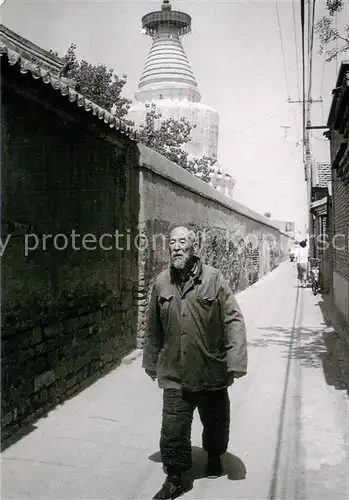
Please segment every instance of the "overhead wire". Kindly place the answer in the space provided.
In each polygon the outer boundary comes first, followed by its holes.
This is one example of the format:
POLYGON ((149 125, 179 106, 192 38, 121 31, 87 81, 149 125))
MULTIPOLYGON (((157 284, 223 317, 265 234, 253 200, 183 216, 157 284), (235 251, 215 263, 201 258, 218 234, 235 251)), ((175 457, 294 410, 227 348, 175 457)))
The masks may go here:
MULTIPOLYGON (((313 63, 313 56, 314 36, 315 14, 315 6, 316 0, 312 0, 312 9, 311 6, 311 0, 308 0, 308 57, 309 65, 308 69, 309 73, 308 89, 308 93, 307 102, 308 100, 307 110, 306 125, 309 126, 311 125, 311 117, 312 95, 312 85, 313 63)), ((307 132, 306 141, 307 150, 306 152, 312 165, 311 154, 310 134, 307 132)), ((311 168, 310 173, 310 178, 312 177, 311 168)))
POLYGON ((254 122, 242 127, 237 127, 230 129, 230 132, 238 132, 246 130, 255 126, 257 126, 266 122, 272 119, 283 112, 284 111, 280 109, 280 105, 289 101, 281 101, 275 108, 275 109, 265 115, 261 116, 261 118, 254 122))
POLYGON ((297 40, 296 29, 296 25, 295 4, 295 0, 292 0, 293 20, 293 29, 294 35, 295 53, 296 61, 297 81, 298 96, 299 100, 301 96, 300 83, 299 67, 298 50, 297 40))
POLYGON ((302 63, 302 118, 303 118, 302 122, 303 150, 303 161, 305 164, 305 158, 306 136, 306 108, 305 106, 306 102, 305 79, 305 0, 301 0, 301 35, 302 33, 301 41, 302 63))
MULTIPOLYGON (((297 82, 298 98, 301 103, 302 101, 301 96, 301 92, 300 81, 301 83, 299 64, 299 49, 297 41, 296 17, 296 15, 295 0, 292 0, 293 25, 294 42, 295 52, 296 65, 297 77, 297 82)), ((299 133, 301 137, 302 135, 302 131, 299 131, 299 125, 298 121, 299 119, 298 115, 295 114, 295 110, 292 106, 292 112, 293 118, 295 122, 298 134, 299 133)))
POLYGON ((321 79, 320 92, 320 96, 322 96, 322 92, 324 81, 325 70, 326 62, 325 56, 324 55, 323 59, 322 74, 321 79))
POLYGON ((324 109, 322 97, 322 92, 324 83, 325 69, 326 63, 325 56, 323 56, 323 61, 322 72, 320 90, 320 94, 319 96, 321 100, 321 114, 322 122, 324 123, 325 120, 324 115, 324 109))
POLYGON ((286 61, 284 47, 283 39, 282 34, 280 18, 278 4, 278 0, 275 0, 276 14, 277 15, 278 27, 281 48, 283 65, 285 81, 286 88, 287 94, 287 98, 290 99, 289 84, 287 72, 286 61))
MULTIPOLYGON (((313 0, 311 16, 310 14, 309 18, 309 22, 308 43, 308 51, 309 71, 308 94, 308 116, 307 118, 309 122, 310 120, 311 101, 312 85, 313 61, 313 57, 314 35, 315 13, 315 6, 316 0, 313 0)), ((309 1, 310 6, 310 0, 309 1)))
MULTIPOLYGON (((335 30, 338 34, 338 11, 336 11, 335 16, 335 30)), ((335 58, 336 62, 336 76, 338 73, 338 57, 335 58)), ((338 38, 337 36, 335 41, 336 47, 336 53, 338 53, 338 38)))

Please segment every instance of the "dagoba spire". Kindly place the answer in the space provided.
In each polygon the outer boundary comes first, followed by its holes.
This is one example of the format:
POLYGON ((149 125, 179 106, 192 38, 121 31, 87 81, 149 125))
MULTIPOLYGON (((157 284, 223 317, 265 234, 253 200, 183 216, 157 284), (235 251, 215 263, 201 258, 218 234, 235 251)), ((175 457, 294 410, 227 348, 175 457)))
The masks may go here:
MULTIPOLYGON (((219 117, 217 111, 201 102, 201 97, 192 69, 181 42, 181 37, 191 32, 191 18, 188 14, 173 10, 169 0, 163 0, 160 10, 145 15, 142 19, 142 27, 141 31, 152 38, 152 44, 138 86, 139 91, 135 93, 135 101, 131 106, 127 116, 138 127, 145 123, 148 109, 147 105, 153 103, 161 116, 161 120, 173 119, 177 121, 183 118, 191 125, 191 140, 181 147, 188 153, 188 158, 217 157, 219 129, 219 117)), ((210 184, 222 193, 232 197, 235 182, 216 162, 210 184)), ((156 126, 160 126, 159 120, 156 126)))
MULTIPOLYGON (((183 150, 187 152, 189 158, 217 157, 219 126, 219 117, 217 111, 201 102, 201 96, 198 90, 198 86, 189 61, 181 43, 181 37, 191 32, 191 18, 188 14, 173 10, 169 0, 163 0, 160 10, 143 15, 141 32, 146 34, 152 38, 152 44, 138 86, 139 91, 135 93, 135 101, 131 106, 127 116, 138 127, 145 123, 148 109, 147 105, 153 103, 161 116, 161 120, 173 119, 177 121, 183 118, 191 125, 191 140, 182 146, 183 150)), ((235 181, 230 176, 224 173, 216 162, 210 185, 226 195, 231 197, 235 181)), ((160 126, 159 120, 156 126, 160 126)))
POLYGON ((192 102, 199 102, 201 98, 195 78, 181 42, 180 37, 191 32, 191 17, 183 12, 173 11, 169 0, 163 0, 161 10, 149 13, 142 18, 142 32, 152 37, 153 41, 139 84, 139 91, 135 96, 138 101, 144 102, 156 99, 186 99, 192 102))

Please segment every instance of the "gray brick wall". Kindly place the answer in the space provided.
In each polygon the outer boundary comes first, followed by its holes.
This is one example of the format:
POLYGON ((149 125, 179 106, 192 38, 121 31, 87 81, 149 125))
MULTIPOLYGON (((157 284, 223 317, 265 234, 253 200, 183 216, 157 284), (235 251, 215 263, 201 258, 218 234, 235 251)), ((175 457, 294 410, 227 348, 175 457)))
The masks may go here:
POLYGON ((3 162, 2 181, 2 239, 11 234, 11 239, 2 260, 2 441, 6 440, 27 423, 37 418, 60 402, 76 393, 117 365, 122 357, 136 346, 137 306, 132 300, 138 278, 136 249, 105 251, 97 246, 95 250, 84 250, 79 239, 75 250, 70 243, 65 250, 58 250, 50 241, 45 250, 41 244, 43 235, 61 233, 69 236, 73 230, 82 235, 89 233, 99 236, 106 233, 137 231, 139 206, 137 162, 138 154, 136 145, 121 135, 115 143, 99 138, 98 132, 71 120, 72 114, 68 103, 57 102, 57 109, 66 113, 67 119, 43 108, 26 97, 15 95, 5 88, 2 105, 3 162), (36 233, 40 241, 38 248, 25 255, 24 241, 27 233, 36 233))
POLYGON ((174 225, 186 224, 196 231, 199 236, 200 254, 204 262, 220 269, 229 282, 234 292, 240 291, 253 284, 261 277, 289 258, 289 252, 292 242, 288 235, 280 232, 278 228, 268 224, 265 218, 234 202, 166 160, 141 148, 141 161, 142 167, 140 184, 141 200, 140 229, 149 243, 149 247, 139 253, 139 274, 140 278, 138 296, 140 301, 138 335, 138 345, 142 346, 144 334, 149 290, 157 274, 168 265, 168 250, 163 239, 174 225), (157 235, 156 241, 152 241, 154 235, 157 235))
POLYGON ((338 244, 333 246, 333 262, 335 271, 348 280, 349 280, 349 250, 348 246, 349 228, 349 187, 344 185, 342 181, 337 179, 333 185, 333 203, 334 209, 333 213, 334 219, 334 235, 344 235, 336 240, 338 244))

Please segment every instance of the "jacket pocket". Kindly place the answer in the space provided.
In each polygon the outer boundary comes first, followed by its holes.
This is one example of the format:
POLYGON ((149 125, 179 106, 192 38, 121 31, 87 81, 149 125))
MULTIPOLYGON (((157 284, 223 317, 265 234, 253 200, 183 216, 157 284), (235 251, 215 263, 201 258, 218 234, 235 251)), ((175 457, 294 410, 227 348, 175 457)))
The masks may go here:
POLYGON ((160 306, 167 303, 167 302, 169 303, 173 298, 173 294, 160 294, 158 300, 160 306))
POLYGON ((170 305, 173 299, 173 294, 160 294, 158 300, 160 318, 164 326, 164 324, 166 324, 168 320, 168 316, 170 305))
POLYGON ((215 297, 197 296, 196 298, 198 303, 204 308, 208 310, 213 306, 215 299, 215 297))
POLYGON ((200 335, 209 354, 214 355, 221 352, 222 346, 222 326, 220 323, 219 307, 218 296, 211 296, 198 295, 196 298, 197 303, 196 312, 200 326, 200 335))

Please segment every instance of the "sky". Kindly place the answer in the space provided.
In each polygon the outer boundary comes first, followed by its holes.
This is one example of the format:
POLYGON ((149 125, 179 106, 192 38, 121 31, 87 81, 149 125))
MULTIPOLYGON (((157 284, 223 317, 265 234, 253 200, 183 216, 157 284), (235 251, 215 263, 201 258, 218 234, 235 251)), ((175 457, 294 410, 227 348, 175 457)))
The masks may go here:
MULTIPOLYGON (((303 231, 307 221, 307 206, 302 147, 302 104, 286 102, 301 99, 302 82, 300 0, 226 0, 172 1, 172 8, 189 14, 192 18, 192 32, 181 40, 190 61, 202 96, 201 102, 216 109, 220 116, 218 159, 224 170, 232 175, 236 181, 234 197, 237 201, 260 213, 270 212, 273 219, 297 222, 295 226, 303 231)), ((151 45, 151 39, 141 32, 141 19, 144 14, 160 8, 161 2, 108 0, 5 0, 1 8, 1 21, 4 25, 43 48, 55 50, 63 56, 72 41, 77 45, 77 56, 94 64, 101 63, 128 77, 124 92, 125 97, 133 98, 151 45)), ((331 92, 335 85, 341 59, 349 59, 349 53, 330 63, 325 63, 324 56, 318 53, 319 44, 316 36, 314 40, 312 99, 322 98, 322 102, 312 104, 311 125, 326 125, 331 99, 331 92)), ((329 161, 329 143, 323 136, 323 130, 311 131, 311 150, 316 161, 329 161)), ((349 20, 349 5, 347 1, 344 10, 336 19, 340 30, 349 20)), ((316 1, 315 20, 325 15, 324 2, 316 1)))

